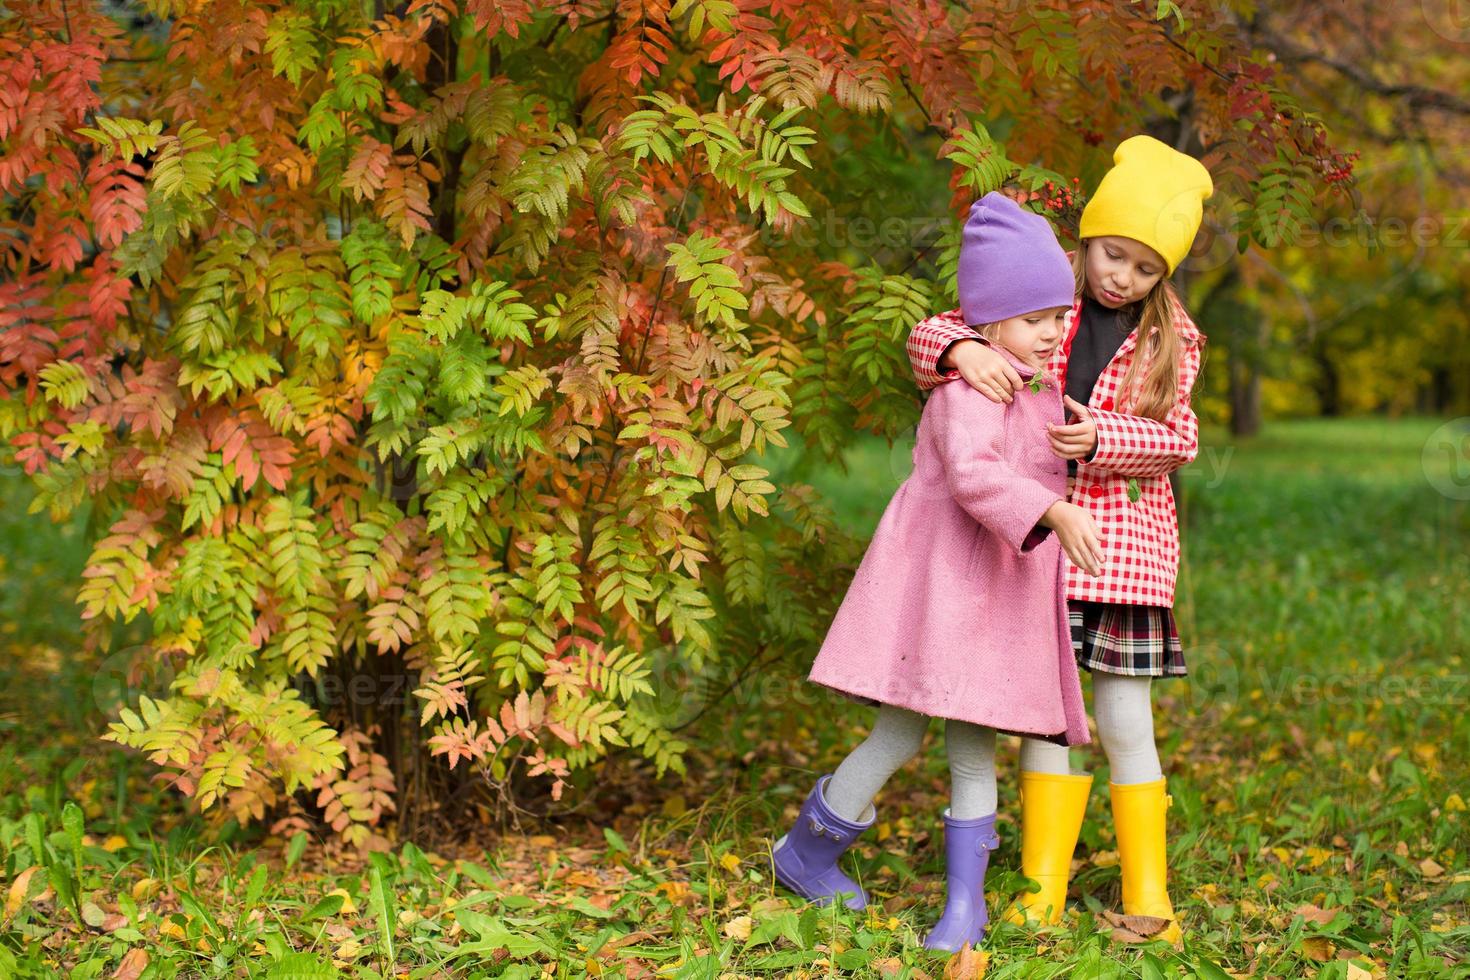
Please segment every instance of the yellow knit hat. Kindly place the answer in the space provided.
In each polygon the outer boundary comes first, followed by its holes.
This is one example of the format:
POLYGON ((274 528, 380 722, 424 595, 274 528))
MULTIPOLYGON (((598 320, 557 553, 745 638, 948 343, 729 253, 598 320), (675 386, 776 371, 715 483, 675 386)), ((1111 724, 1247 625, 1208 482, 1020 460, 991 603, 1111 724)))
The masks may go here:
POLYGON ((1202 202, 1214 192, 1210 174, 1198 160, 1148 136, 1138 134, 1120 143, 1113 154, 1114 166, 1105 175, 1083 211, 1080 222, 1079 237, 1118 236, 1134 239, 1155 249, 1166 260, 1169 275, 1188 254, 1202 219, 1202 202))

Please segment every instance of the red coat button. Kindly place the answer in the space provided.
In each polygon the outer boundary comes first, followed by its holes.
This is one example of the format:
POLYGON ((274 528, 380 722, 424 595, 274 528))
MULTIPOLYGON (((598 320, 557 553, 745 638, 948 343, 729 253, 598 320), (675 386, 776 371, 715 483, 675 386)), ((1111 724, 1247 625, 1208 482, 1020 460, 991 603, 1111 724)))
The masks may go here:
POLYGON ((1094 484, 1088 488, 1089 495, 1095 498, 1099 498, 1105 495, 1105 489, 1100 485, 1094 484))
POLYGON ((1113 411, 1114 402, 1112 398, 1105 398, 1098 405, 1099 410, 1106 411, 1113 411))

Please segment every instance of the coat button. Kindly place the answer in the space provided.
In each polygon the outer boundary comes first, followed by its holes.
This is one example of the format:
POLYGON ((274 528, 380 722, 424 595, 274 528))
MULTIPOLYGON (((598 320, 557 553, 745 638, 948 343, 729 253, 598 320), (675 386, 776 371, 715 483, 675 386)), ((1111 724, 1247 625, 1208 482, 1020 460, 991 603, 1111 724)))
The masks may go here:
POLYGON ((1091 497, 1098 498, 1104 496, 1105 492, 1104 488, 1100 485, 1094 484, 1088 488, 1088 492, 1091 497))

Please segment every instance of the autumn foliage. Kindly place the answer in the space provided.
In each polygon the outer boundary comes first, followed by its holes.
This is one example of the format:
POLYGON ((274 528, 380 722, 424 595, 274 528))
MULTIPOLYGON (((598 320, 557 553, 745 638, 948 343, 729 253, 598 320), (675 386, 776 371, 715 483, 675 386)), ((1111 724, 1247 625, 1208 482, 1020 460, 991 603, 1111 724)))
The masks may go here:
POLYGON ((902 433, 920 410, 901 345, 913 321, 952 305, 957 226, 891 268, 827 244, 796 246, 791 234, 816 218, 900 207, 876 170, 846 165, 865 147, 933 142, 950 175, 948 216, 1007 180, 1059 209, 1071 174, 1095 176, 1117 138, 1182 113, 1220 183, 1219 209, 1258 242, 1280 241, 1344 162, 1235 35, 1220 5, 1114 2, 823 4, 757 0, 362 4, 155 0, 110 16, 96 4, 17 0, 0 41, 0 263, 0 433, 35 484, 35 509, 60 520, 88 501, 102 526, 78 596, 94 648, 106 648, 116 623, 146 620, 148 641, 131 652, 137 675, 169 674, 168 690, 123 710, 108 736, 142 751, 207 813, 287 827, 321 818, 352 844, 375 847, 413 794, 447 797, 469 771, 502 800, 563 791, 613 750, 680 772, 690 736, 663 709, 662 664, 715 678, 758 662, 801 662, 820 639, 856 553, 809 485, 774 485, 761 455, 792 440, 834 458, 857 432, 902 433), (325 679, 410 677, 403 703, 326 696, 325 679))

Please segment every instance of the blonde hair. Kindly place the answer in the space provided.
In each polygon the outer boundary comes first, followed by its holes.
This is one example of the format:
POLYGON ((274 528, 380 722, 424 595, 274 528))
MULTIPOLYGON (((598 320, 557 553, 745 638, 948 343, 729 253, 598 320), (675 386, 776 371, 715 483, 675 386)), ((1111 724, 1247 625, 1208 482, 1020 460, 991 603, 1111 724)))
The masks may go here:
MULTIPOLYGON (((1137 303, 1135 328, 1140 336, 1123 379, 1117 404, 1117 411, 1162 421, 1176 405, 1179 370, 1183 345, 1174 324, 1179 305, 1167 277, 1162 275, 1146 296, 1137 303)), ((1072 256, 1077 295, 1083 295, 1086 287, 1086 252, 1090 240, 1083 240, 1072 256)))

